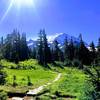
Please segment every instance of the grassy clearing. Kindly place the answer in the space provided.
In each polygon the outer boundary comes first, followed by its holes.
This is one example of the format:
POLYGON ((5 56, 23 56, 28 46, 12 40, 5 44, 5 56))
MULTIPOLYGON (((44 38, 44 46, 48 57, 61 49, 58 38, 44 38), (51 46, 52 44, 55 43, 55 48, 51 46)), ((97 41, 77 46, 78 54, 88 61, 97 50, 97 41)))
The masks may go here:
MULTIPOLYGON (((68 99, 69 100, 92 100, 91 98, 93 97, 89 96, 89 98, 86 93, 89 93, 93 91, 93 86, 92 88, 91 84, 87 83, 86 79, 87 81, 87 79, 85 74, 81 71, 75 68, 67 68, 63 69, 60 69, 60 72, 62 72, 62 76, 61 79, 46 89, 50 90, 49 94, 45 94, 41 96, 43 97, 40 98, 44 98, 44 99, 49 97, 56 96, 56 99, 59 100, 66 100, 67 97, 68 99), (60 96, 57 96, 58 95, 60 96)), ((47 99, 49 100, 51 98, 47 99)))
MULTIPOLYGON (((48 92, 44 93, 43 94, 39 96, 40 100, 53 100, 51 99, 56 98, 56 100, 66 100, 66 97, 69 100, 92 100, 92 96, 90 95, 93 90, 93 88, 90 83, 87 82, 87 77, 84 73, 84 72, 76 68, 70 67, 65 67, 57 65, 54 66, 49 64, 49 65, 51 69, 52 70, 46 69, 45 70, 42 66, 38 65, 37 61, 30 59, 32 60, 21 62, 19 64, 21 68, 22 65, 22 69, 11 69, 8 67, 9 63, 5 64, 6 68, 4 68, 4 71, 6 71, 8 76, 7 75, 7 79, 6 77, 7 82, 5 86, 0 86, 0 89, 2 89, 8 92, 15 92, 24 93, 30 89, 33 89, 45 84, 54 80, 57 75, 58 75, 57 72, 62 74, 61 78, 56 82, 51 85, 50 85, 43 90, 43 91, 48 90, 48 92), (16 82, 18 85, 16 88, 12 87, 13 82, 13 78, 14 74, 16 77, 16 82), (27 86, 28 80, 27 76, 29 76, 32 84, 34 85, 32 86, 27 86), (31 69, 26 69, 30 66, 31 69)), ((12 63, 9 64, 13 65, 12 63)))
POLYGON ((35 60, 31 60, 27 61, 21 62, 20 63, 19 62, 20 66, 27 67, 25 66, 29 67, 27 66, 32 66, 32 69, 10 69, 8 66, 11 65, 9 66, 13 65, 13 63, 5 62, 5 64, 3 63, 2 62, 3 66, 6 66, 4 69, 4 70, 7 74, 7 79, 6 77, 7 82, 5 86, 0 86, 0 89, 2 89, 8 92, 13 92, 11 91, 16 92, 25 92, 29 90, 29 89, 33 89, 45 84, 48 82, 50 82, 54 80, 57 75, 57 73, 52 71, 48 69, 44 69, 42 66, 38 65, 37 61, 35 60), (13 76, 16 76, 16 82, 18 86, 14 87, 12 86, 13 82, 13 76), (28 76, 30 77, 31 83, 34 85, 30 86, 27 86, 28 80, 28 76))
POLYGON ((56 74, 50 71, 40 70, 15 70, 13 69, 9 70, 11 69, 6 69, 6 71, 8 75, 7 80, 7 84, 12 84, 13 82, 13 76, 15 75, 17 79, 16 82, 18 85, 22 86, 26 86, 27 84, 27 76, 29 76, 31 80, 31 81, 35 87, 39 86, 40 85, 45 84, 45 83, 50 81, 54 79, 56 75, 56 74))

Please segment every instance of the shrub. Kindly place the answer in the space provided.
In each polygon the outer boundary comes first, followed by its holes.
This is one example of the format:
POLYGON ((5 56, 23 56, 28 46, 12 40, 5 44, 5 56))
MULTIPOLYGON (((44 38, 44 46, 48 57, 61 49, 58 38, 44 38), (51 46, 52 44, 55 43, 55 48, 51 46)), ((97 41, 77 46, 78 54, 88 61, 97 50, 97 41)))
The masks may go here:
POLYGON ((5 60, 1 60, 0 63, 0 64, 4 69, 4 67, 7 68, 12 69, 16 69, 17 67, 17 65, 15 63, 9 62, 5 60))
POLYGON ((32 85, 30 77, 28 75, 27 80, 28 78, 28 84, 26 85, 31 86, 32 85))
POLYGON ((82 69, 83 67, 82 63, 77 59, 74 59, 72 63, 72 64, 74 67, 78 67, 78 68, 82 69))
POLYGON ((1 71, 0 72, 0 85, 4 85, 6 83, 6 79, 5 79, 7 75, 6 74, 5 72, 1 71))
POLYGON ((17 69, 37 69, 38 68, 37 65, 36 61, 32 59, 30 59, 25 61, 19 62, 17 69))
POLYGON ((0 90, 0 100, 7 100, 7 93, 2 90, 0 90))
POLYGON ((32 59, 28 59, 30 60, 21 61, 17 64, 13 63, 14 62, 9 62, 5 60, 1 60, 0 63, 0 69, 4 68, 13 69, 25 69, 23 70, 32 69, 38 69, 39 67, 39 66, 36 60, 32 59))
POLYGON ((64 66, 72 66, 72 62, 68 59, 65 61, 64 62, 64 66))
POLYGON ((16 80, 16 76, 14 74, 13 79, 13 87, 16 87, 17 85, 16 80))
POLYGON ((92 86, 91 82, 87 81, 82 85, 84 85, 83 89, 79 92, 82 94, 80 94, 78 98, 80 99, 78 100, 97 100, 96 97, 95 91, 93 86, 92 86))

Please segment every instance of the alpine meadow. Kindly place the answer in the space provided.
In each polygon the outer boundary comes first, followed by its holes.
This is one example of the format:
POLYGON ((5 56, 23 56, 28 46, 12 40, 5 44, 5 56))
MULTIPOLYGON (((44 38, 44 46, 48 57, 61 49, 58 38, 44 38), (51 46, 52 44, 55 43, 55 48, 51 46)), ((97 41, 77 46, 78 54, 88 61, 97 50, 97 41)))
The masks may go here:
POLYGON ((19 0, 1 0, 0 3, 0 100, 100 100, 100 5, 100 1, 90 0, 62 0, 64 1, 58 0, 19 0))

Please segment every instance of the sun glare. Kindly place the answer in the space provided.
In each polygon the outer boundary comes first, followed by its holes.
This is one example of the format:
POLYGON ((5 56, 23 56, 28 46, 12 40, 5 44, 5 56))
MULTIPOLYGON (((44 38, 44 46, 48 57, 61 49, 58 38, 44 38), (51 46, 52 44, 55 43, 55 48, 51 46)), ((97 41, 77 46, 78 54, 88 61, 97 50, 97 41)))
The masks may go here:
POLYGON ((13 0, 13 4, 20 7, 21 6, 27 6, 25 7, 29 6, 33 6, 34 3, 33 0, 13 0))
POLYGON ((25 9, 30 8, 34 8, 35 10, 35 0, 10 0, 9 6, 8 7, 4 14, 0 20, 0 22, 1 24, 4 19, 5 19, 9 12, 13 7, 19 10, 16 11, 21 11, 21 7, 22 9, 24 6, 25 9))

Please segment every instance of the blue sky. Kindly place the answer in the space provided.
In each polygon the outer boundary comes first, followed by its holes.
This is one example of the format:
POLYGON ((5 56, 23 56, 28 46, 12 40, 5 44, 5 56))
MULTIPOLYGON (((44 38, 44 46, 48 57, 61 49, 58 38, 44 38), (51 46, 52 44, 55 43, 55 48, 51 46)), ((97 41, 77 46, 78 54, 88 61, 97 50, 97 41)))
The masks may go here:
POLYGON ((47 35, 55 35, 55 33, 66 33, 70 35, 78 37, 79 33, 82 33, 83 37, 84 40, 88 43, 89 43, 93 40, 96 43, 98 39, 99 36, 100 38, 100 0, 32 0, 35 1, 34 6, 34 7, 21 6, 21 8, 19 9, 14 5, 9 9, 7 14, 4 13, 7 11, 7 10, 10 4, 11 0, 0 0, 0 36, 4 36, 9 33, 11 33, 14 28, 16 28, 21 32, 26 32, 28 38, 33 38, 37 37, 37 34, 41 28, 45 28, 47 33, 47 35), (4 15, 5 14, 5 16, 2 21, 2 18, 4 15))

